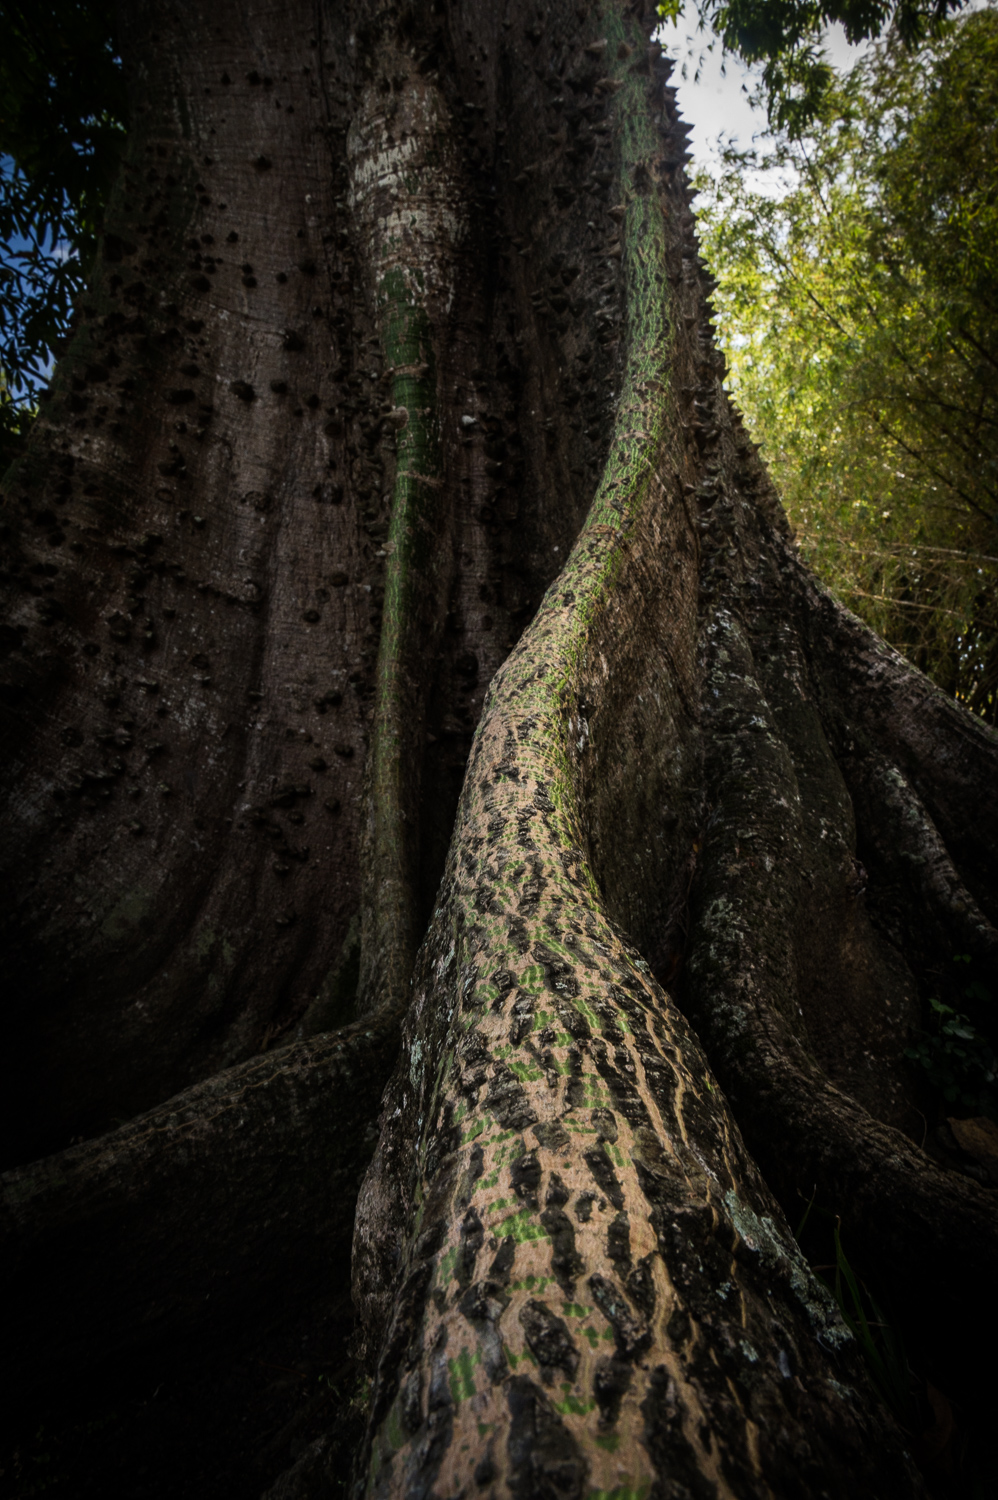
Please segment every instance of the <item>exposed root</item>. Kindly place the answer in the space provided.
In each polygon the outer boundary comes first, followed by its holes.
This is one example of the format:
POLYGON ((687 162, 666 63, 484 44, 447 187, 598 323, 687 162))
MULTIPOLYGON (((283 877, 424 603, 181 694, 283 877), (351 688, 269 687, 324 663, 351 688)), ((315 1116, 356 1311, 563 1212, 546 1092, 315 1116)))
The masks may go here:
POLYGON ((905 874, 911 903, 934 927, 939 946, 959 947, 998 971, 998 931, 985 916, 966 887, 921 798, 899 769, 874 753, 862 758, 850 779, 855 799, 867 814, 868 836, 884 862, 897 862, 905 874))
MULTIPOLYGON (((715 616, 705 690, 704 727, 709 814, 692 899, 692 936, 684 987, 684 1003, 767 1179, 788 1206, 811 1198, 840 1215, 849 1244, 880 1285, 890 1288, 898 1307, 916 1307, 924 1345, 952 1364, 970 1351, 960 1329, 959 1307, 971 1284, 983 1309, 998 1247, 998 1204, 990 1191, 936 1166, 910 1139, 830 1082, 820 1063, 825 1037, 816 1048, 811 1022, 820 1019, 821 999, 809 990, 817 985, 834 998, 835 969, 868 994, 867 1041, 877 1007, 900 1003, 900 989, 878 955, 879 941, 866 921, 851 920, 848 944, 825 943, 837 907, 856 905, 848 893, 850 821, 836 825, 835 804, 827 789, 820 807, 830 859, 825 863, 806 852, 822 847, 807 826, 808 802, 814 803, 814 748, 791 737, 759 685, 745 635, 734 618, 715 616), (817 978, 807 952, 818 948, 829 972, 817 978), (953 1285, 952 1266, 961 1266, 959 1288, 953 1285)), ((890 1092, 882 1079, 870 1107, 881 1112, 890 1092)))
POLYGON ((151 1343, 275 1293, 342 1255, 350 1239, 356 1192, 374 1144, 380 1094, 397 1049, 398 1014, 383 1012, 364 1023, 277 1050, 210 1078, 111 1133, 2 1175, 1 1284, 4 1288, 5 1372, 19 1395, 53 1377, 151 1343))

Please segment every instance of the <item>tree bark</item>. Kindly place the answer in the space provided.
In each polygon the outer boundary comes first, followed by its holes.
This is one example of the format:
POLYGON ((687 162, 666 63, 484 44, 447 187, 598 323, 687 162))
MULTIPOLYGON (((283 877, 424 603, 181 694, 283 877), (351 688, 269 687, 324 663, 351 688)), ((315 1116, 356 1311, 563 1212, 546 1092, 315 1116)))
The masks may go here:
MULTIPOLYGON (((27 1379, 54 1363, 190 1335, 207 1297, 232 1312, 337 1253, 352 1231, 358 1338, 374 1379, 356 1491, 373 1496, 907 1496, 923 1493, 906 1435, 882 1406, 832 1299, 808 1269, 784 1218, 811 1200, 836 1215, 871 1276, 890 1282, 932 1365, 958 1380, 973 1338, 996 1336, 989 1273, 998 1244, 995 1192, 927 1157, 906 1043, 954 950, 991 972, 998 943, 996 740, 832 601, 799 564, 777 496, 724 393, 682 167, 685 138, 650 9, 639 3, 367 6, 324 8, 151 5, 125 18, 123 52, 135 99, 128 152, 90 289, 25 459, 6 476, 4 936, 9 988, 5 1237, 27 1379), (74 1247, 63 1299, 40 1322, 38 1310, 61 1244, 74 1247)), ((321 1442, 273 1492, 301 1496, 332 1480, 321 1442)))

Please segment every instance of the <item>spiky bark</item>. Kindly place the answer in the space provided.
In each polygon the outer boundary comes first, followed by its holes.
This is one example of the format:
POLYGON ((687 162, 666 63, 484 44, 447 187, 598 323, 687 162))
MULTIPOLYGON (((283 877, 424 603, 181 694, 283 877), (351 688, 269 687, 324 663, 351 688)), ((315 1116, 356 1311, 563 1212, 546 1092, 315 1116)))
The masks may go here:
MULTIPOLYGON (((374 1495, 917 1495, 921 1483, 828 1295, 807 1269, 782 1215, 811 1198, 837 1214, 871 1270, 893 1278, 941 1369, 961 1368, 969 1298, 981 1337, 998 1224, 992 1192, 931 1162, 911 1139, 919 1100, 902 1053, 940 954, 995 961, 996 739, 869 636, 802 569, 767 477, 724 397, 695 246, 675 96, 643 7, 510 4, 309 11, 145 6, 126 26, 135 125, 90 295, 24 463, 7 477, 5 923, 11 999, 7 1200, 15 1279, 37 1296, 56 1244, 78 1237, 74 1279, 107 1354, 188 1326, 196 1300, 275 1296, 286 1257, 336 1255, 377 1116, 381 1122, 355 1225, 354 1272, 361 1341, 375 1377, 357 1487, 374 1495), (161 1195, 169 1205, 166 1249, 114 1270, 116 1214, 152 1244, 161 1195), (101 1301, 123 1284, 134 1315, 101 1317, 101 1301), (402 1052, 380 1105, 400 1017, 402 1052)), ((306 1494, 330 1459, 321 1445, 303 1455, 278 1492, 306 1494)), ((34 1375, 58 1356, 51 1319, 34 1375)))

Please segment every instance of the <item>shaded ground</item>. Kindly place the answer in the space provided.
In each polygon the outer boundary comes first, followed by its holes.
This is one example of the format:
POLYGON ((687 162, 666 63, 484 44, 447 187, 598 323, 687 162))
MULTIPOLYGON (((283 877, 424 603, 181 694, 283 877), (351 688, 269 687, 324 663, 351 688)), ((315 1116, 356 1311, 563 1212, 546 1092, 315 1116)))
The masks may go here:
POLYGON ((261 1311, 243 1329, 221 1326, 197 1344, 149 1355, 124 1367, 93 1370, 89 1378, 5 1414, 0 1461, 0 1493, 23 1500, 36 1496, 91 1500, 114 1495, 133 1500, 242 1500, 263 1494, 320 1435, 326 1439, 328 1470, 337 1476, 323 1494, 346 1494, 351 1450, 362 1429, 361 1381, 347 1348, 352 1322, 346 1279, 340 1267, 329 1292, 304 1306, 295 1320, 261 1311))

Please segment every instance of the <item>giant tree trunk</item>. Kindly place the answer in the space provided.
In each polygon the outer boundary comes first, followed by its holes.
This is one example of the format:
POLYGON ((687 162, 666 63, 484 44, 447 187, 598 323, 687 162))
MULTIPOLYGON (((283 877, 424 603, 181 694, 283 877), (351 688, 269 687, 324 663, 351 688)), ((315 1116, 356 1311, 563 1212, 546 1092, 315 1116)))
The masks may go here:
MULTIPOLYGON (((889 1282, 934 1371, 959 1372, 973 1343, 994 1336, 995 1194, 928 1158, 904 1045, 953 950, 993 970, 998 938, 996 738, 863 630, 803 569, 764 470, 723 395, 693 231, 675 96, 642 4, 412 4, 381 13, 359 1, 332 7, 129 6, 122 45, 135 99, 128 155, 79 325, 6 498, 4 919, 7 1008, 4 1262, 21 1387, 68 1359, 112 1357, 198 1321, 201 1300, 278 1298, 289 1266, 331 1264, 355 1214, 353 1269, 360 1339, 374 1382, 356 1484, 369 1495, 918 1495, 921 1483, 829 1297, 807 1269, 783 1216, 812 1199, 836 1215, 870 1275, 889 1282), (42 1293, 62 1248, 67 1260, 56 1305, 42 1293)), ((307 1453, 278 1492, 312 1493, 307 1453)))

